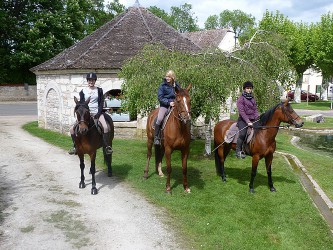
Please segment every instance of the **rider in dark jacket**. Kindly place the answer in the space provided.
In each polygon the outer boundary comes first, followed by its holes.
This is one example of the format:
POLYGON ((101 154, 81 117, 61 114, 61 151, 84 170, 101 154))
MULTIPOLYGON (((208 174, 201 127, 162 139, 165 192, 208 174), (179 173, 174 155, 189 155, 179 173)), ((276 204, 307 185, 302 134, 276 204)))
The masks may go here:
POLYGON ((256 102, 252 92, 253 88, 253 86, 252 82, 248 81, 243 84, 243 90, 242 95, 238 98, 237 103, 237 105, 239 116, 237 123, 237 124, 239 131, 239 136, 237 140, 236 151, 236 157, 239 158, 245 158, 245 155, 243 151, 242 153, 242 145, 246 135, 247 130, 246 127, 252 127, 255 120, 259 118, 259 114, 256 102))
POLYGON ((160 105, 160 106, 155 127, 155 131, 154 144, 156 145, 160 145, 160 140, 159 136, 161 123, 169 107, 173 107, 175 105, 174 102, 175 96, 176 98, 175 92, 175 88, 180 88, 179 84, 175 81, 175 73, 171 70, 169 70, 166 74, 166 75, 158 89, 158 98, 160 105))

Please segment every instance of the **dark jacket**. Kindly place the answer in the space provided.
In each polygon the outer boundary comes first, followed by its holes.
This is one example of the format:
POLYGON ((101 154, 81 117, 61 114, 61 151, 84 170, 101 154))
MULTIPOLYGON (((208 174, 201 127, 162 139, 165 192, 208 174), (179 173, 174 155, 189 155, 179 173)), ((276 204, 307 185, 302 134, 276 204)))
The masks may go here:
POLYGON ((242 94, 238 99, 237 102, 237 106, 239 114, 239 115, 242 119, 244 121, 247 123, 248 123, 258 118, 259 117, 259 113, 257 109, 257 105, 255 100, 254 98, 250 99, 245 98, 242 94))
POLYGON ((160 106, 167 108, 170 106, 170 102, 172 102, 174 101, 176 96, 175 93, 175 89, 176 88, 180 88, 179 84, 176 81, 175 83, 175 88, 167 83, 167 82, 164 78, 163 81, 159 87, 158 90, 158 99, 160 103, 160 106))

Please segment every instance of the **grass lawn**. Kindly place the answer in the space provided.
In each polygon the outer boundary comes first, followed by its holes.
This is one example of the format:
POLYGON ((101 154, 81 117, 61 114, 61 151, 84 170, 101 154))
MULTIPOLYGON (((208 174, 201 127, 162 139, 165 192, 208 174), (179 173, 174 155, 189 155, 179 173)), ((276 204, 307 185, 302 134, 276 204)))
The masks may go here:
MULTIPOLYGON (((299 103, 291 102, 293 108, 296 109, 300 109, 317 110, 331 110, 331 101, 317 101, 313 102, 303 102, 299 103)), ((333 113, 333 110, 332 111, 333 113)))
MULTIPOLYGON (((235 159, 233 151, 227 159, 226 165, 227 183, 222 183, 220 178, 216 176, 213 158, 203 157, 204 141, 196 140, 191 143, 191 153, 188 162, 188 179, 192 194, 184 194, 182 183, 180 155, 178 151, 174 152, 172 156, 173 171, 171 177, 172 195, 165 194, 165 187, 166 179, 155 174, 154 167, 154 157, 152 157, 150 172, 148 180, 143 180, 142 176, 146 161, 146 142, 141 140, 131 140, 115 139, 113 145, 113 165, 114 175, 128 183, 151 202, 164 209, 166 221, 177 233, 184 240, 183 249, 324 249, 333 248, 333 238, 330 229, 301 185, 297 176, 282 156, 275 154, 272 167, 273 179, 277 192, 272 194, 267 187, 267 177, 263 160, 259 163, 258 172, 255 181, 255 194, 249 194, 248 187, 251 169, 251 157, 244 160, 235 159)), ((278 150, 305 157, 305 166, 314 166, 311 173, 316 180, 322 178, 332 179, 328 172, 333 172, 318 161, 311 152, 305 152, 295 148, 288 143, 289 136, 279 132, 278 139, 278 150)), ((68 136, 44 130, 37 127, 37 121, 23 126, 29 132, 49 142, 66 150, 71 147, 71 142, 68 136)), ((100 149, 97 164, 102 167, 102 157, 100 149)), ((329 181, 317 181, 329 188, 329 181)), ((79 177, 79 159, 77 169, 79 177)))

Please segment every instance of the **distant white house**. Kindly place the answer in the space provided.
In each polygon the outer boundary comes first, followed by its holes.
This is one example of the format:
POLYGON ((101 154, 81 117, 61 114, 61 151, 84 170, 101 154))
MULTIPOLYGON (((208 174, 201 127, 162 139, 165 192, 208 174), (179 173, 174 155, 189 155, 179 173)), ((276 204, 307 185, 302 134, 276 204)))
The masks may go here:
MULTIPOLYGON (((330 82, 328 88, 323 88, 322 84, 323 78, 321 72, 312 67, 308 69, 303 73, 303 80, 301 86, 302 87, 298 90, 300 93, 300 90, 304 90, 317 95, 323 100, 327 100, 332 97, 332 93, 331 91, 333 87, 333 82, 330 82)), ((292 89, 296 89, 296 84, 294 84, 292 88, 292 89)))
POLYGON ((230 52, 239 47, 239 42, 238 38, 235 38, 235 34, 231 27, 227 29, 223 29, 205 30, 193 32, 184 33, 189 39, 199 46, 204 49, 213 48, 219 48, 220 50, 230 52))

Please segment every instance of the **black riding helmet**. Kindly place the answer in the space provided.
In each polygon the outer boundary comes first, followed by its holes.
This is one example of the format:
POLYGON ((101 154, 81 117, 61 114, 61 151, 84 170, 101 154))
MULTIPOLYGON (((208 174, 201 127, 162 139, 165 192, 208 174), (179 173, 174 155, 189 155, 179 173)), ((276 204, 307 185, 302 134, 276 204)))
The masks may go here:
POLYGON ((92 79, 97 80, 97 76, 96 73, 92 72, 91 72, 87 74, 86 79, 89 80, 87 79, 92 79))
POLYGON ((254 88, 253 87, 253 83, 249 81, 246 81, 243 85, 243 90, 248 87, 254 88))

